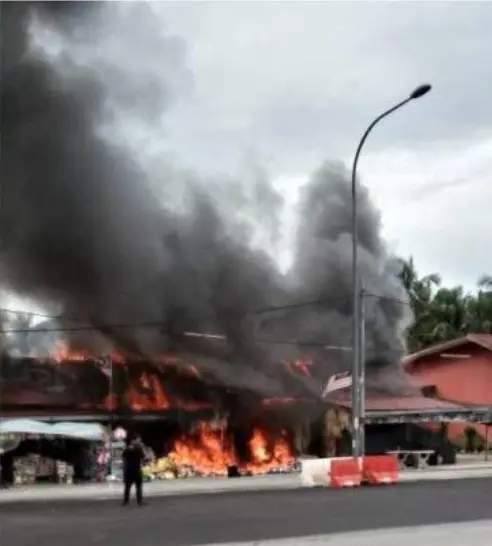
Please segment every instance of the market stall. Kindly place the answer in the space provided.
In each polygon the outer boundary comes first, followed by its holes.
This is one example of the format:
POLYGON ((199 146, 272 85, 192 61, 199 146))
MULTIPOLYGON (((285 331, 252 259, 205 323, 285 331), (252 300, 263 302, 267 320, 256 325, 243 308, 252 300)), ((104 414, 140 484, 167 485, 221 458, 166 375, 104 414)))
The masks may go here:
POLYGON ((60 483, 71 483, 77 475, 79 479, 95 479, 98 473, 96 468, 98 452, 104 449, 107 433, 102 425, 95 423, 57 423, 53 424, 27 419, 13 419, 0 422, 0 455, 2 483, 29 484, 41 481, 60 483))

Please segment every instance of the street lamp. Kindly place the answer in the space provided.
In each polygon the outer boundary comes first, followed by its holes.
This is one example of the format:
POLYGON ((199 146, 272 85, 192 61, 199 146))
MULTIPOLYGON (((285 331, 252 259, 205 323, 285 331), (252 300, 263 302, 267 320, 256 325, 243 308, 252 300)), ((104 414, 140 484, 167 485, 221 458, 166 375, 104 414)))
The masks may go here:
POLYGON ((361 346, 360 341, 361 335, 360 323, 361 319, 360 290, 358 274, 358 230, 356 174, 358 161, 361 150, 369 134, 376 124, 384 118, 412 100, 422 97, 431 90, 431 85, 423 84, 418 87, 404 100, 384 112, 373 120, 364 133, 357 148, 352 167, 352 279, 353 305, 353 326, 352 330, 353 338, 352 389, 352 451, 354 456, 363 456, 363 424, 360 419, 364 417, 362 409, 364 392, 363 378, 361 380, 361 346))

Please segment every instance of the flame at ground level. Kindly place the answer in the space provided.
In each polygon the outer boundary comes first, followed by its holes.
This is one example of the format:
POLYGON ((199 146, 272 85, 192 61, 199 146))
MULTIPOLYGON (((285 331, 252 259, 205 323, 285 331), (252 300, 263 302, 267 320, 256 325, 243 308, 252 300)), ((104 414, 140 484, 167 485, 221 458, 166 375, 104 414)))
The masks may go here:
POLYGON ((232 433, 223 427, 213 427, 210 423, 200 422, 194 432, 182 435, 174 441, 173 447, 167 457, 178 469, 188 468, 192 473, 205 476, 226 476, 230 469, 235 467, 240 474, 263 474, 276 471, 278 472, 291 470, 295 464, 296 458, 290 435, 284 430, 274 432, 258 426, 253 428, 246 443, 247 452, 240 457, 234 442, 232 433))

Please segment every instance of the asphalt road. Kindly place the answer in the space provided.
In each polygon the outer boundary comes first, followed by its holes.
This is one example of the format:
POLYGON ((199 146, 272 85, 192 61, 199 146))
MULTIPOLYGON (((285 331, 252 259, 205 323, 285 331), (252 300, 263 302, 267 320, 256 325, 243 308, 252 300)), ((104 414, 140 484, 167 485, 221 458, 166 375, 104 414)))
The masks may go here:
POLYGON ((287 538, 303 537, 309 535, 337 534, 342 532, 394 528, 466 522, 492 519, 492 479, 475 479, 432 482, 411 483, 377 488, 365 488, 345 490, 305 489, 290 491, 230 493, 153 498, 149 505, 123 507, 114 501, 59 501, 7 504, 0 505, 0 544, 8 546, 89 546, 95 545, 116 546, 176 546, 238 542, 265 539, 280 539, 280 544, 287 538))

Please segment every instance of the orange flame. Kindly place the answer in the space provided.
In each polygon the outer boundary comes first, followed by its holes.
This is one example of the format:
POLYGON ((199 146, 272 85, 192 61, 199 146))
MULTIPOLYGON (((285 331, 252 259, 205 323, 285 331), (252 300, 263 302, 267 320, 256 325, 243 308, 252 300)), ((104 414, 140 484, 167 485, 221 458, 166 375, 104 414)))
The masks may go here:
POLYGON ((130 385, 127 394, 128 398, 128 402, 132 410, 137 412, 144 411, 169 409, 171 406, 169 399, 158 377, 154 374, 143 372, 139 378, 140 388, 134 385, 130 385))
POLYGON ((215 429, 208 423, 204 422, 200 422, 195 433, 183 436, 174 442, 174 447, 169 456, 178 466, 189 467, 195 472, 202 475, 226 475, 228 467, 236 464, 236 459, 234 451, 224 434, 223 430, 215 429))
POLYGON ((284 362, 285 365, 290 372, 296 374, 300 374, 310 378, 311 372, 310 368, 313 364, 312 361, 299 359, 291 362, 284 362))
POLYGON ((273 471, 288 471, 295 462, 294 451, 284 430, 278 435, 270 435, 267 430, 259 427, 254 428, 248 443, 250 461, 246 462, 239 461, 237 454, 232 444, 230 434, 223 428, 213 428, 210 423, 200 422, 195 433, 182 435, 179 439, 175 440, 173 448, 168 456, 179 467, 188 467, 195 473, 201 475, 227 475, 229 467, 236 466, 241 473, 263 474, 273 471))
POLYGON ((54 360, 59 363, 66 361, 83 361, 92 357, 88 352, 81 350, 73 350, 69 347, 67 343, 62 341, 57 341, 55 347, 54 360))
POLYGON ((295 458, 294 451, 289 442, 286 431, 281 431, 280 435, 269 437, 266 430, 257 427, 253 431, 249 444, 252 457, 252 461, 246 465, 247 471, 254 474, 263 474, 274 471, 285 471, 292 467, 295 462, 295 458))
MULTIPOLYGON (((175 369, 182 375, 194 380, 200 379, 202 375, 199 369, 194 364, 186 362, 171 354, 159 354, 147 362, 141 361, 144 371, 134 374, 129 371, 138 361, 133 362, 132 357, 115 350, 110 355, 111 365, 86 350, 78 350, 71 348, 67 342, 61 341, 56 343, 53 359, 59 364, 72 362, 84 363, 89 360, 94 364, 101 365, 101 370, 109 379, 116 370, 126 374, 131 381, 125 392, 117 395, 114 391, 108 394, 96 406, 93 401, 79 402, 78 407, 86 409, 94 408, 116 411, 122 407, 137 412, 145 412, 150 411, 159 412, 174 408, 194 412, 212 409, 213 405, 210 401, 197 400, 190 398, 186 392, 181 393, 173 392, 170 396, 166 391, 162 367, 175 369)), ((296 398, 277 398, 265 399, 260 403, 265 407, 295 403, 296 398)), ((296 373, 309 373, 309 362, 297 361, 284 364, 296 373)), ((206 447, 211 434, 202 431, 194 441, 199 451, 201 445, 206 447)), ((231 450, 230 460, 233 455, 231 450)), ((226 473, 225 469, 220 473, 226 473)))
MULTIPOLYGON (((76 350, 70 347, 66 341, 57 341, 55 344, 55 348, 53 356, 53 359, 59 363, 69 361, 77 361, 96 360, 100 357, 97 357, 92 353, 86 350, 78 349, 76 350)), ((127 359, 121 352, 113 351, 110 356, 113 363, 120 364, 124 364, 127 359)))

